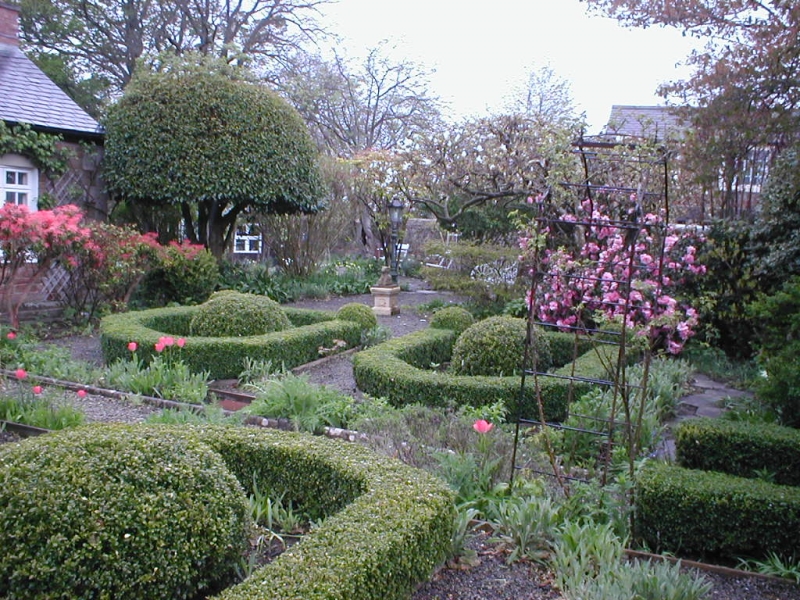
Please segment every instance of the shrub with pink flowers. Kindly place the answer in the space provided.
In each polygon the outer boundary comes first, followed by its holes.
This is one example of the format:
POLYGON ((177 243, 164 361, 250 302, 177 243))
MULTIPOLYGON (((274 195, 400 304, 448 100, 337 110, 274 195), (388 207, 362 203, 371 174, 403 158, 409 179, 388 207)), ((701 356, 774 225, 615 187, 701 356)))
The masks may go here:
POLYGON ((13 328, 19 328, 19 309, 41 275, 46 272, 58 258, 78 248, 87 241, 88 229, 81 223, 83 216, 79 209, 72 205, 58 207, 52 210, 31 211, 25 206, 5 204, 0 209, 0 287, 4 291, 3 300, 13 328), (22 288, 15 291, 11 284, 26 267, 30 269, 29 276, 22 288))
MULTIPOLYGON (((610 208, 585 200, 576 214, 564 214, 558 219, 542 223, 542 227, 532 226, 520 242, 524 258, 535 263, 538 258, 541 277, 535 301, 538 319, 564 328, 596 326, 608 322, 621 324, 623 316, 627 314, 627 327, 648 338, 652 349, 664 349, 673 354, 679 353, 697 325, 697 313, 694 308, 676 297, 674 290, 689 278, 703 274, 706 268, 697 262, 697 249, 702 240, 701 235, 691 232, 682 232, 665 225, 662 216, 650 213, 640 216, 636 225, 610 217, 610 208), (548 248, 546 243, 551 235, 551 228, 569 232, 580 241, 577 251, 566 247, 548 248)), ((635 197, 631 197, 631 207, 635 206, 635 197)))

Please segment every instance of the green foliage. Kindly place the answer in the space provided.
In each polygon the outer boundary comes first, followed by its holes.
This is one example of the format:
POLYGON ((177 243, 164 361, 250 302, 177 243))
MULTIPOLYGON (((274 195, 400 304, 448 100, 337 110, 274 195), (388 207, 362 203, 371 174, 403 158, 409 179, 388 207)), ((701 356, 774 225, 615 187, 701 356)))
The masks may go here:
POLYGON ((59 430, 84 424, 85 416, 81 411, 69 405, 56 402, 48 396, 33 396, 26 390, 15 397, 10 395, 0 395, 0 420, 9 421, 50 430, 59 430))
POLYGON ((222 408, 218 406, 207 405, 198 410, 191 410, 186 408, 174 409, 167 408, 158 413, 148 416, 145 422, 149 424, 188 425, 203 425, 207 424, 228 425, 240 424, 243 415, 237 412, 232 415, 226 415, 222 408))
POLYGON ((623 542, 613 532, 609 526, 590 523, 569 522, 564 525, 556 542, 553 565, 557 574, 558 587, 563 590, 566 600, 580 600, 588 598, 595 600, 614 600, 622 598, 634 598, 644 600, 699 600, 706 597, 712 585, 701 576, 697 577, 682 572, 680 563, 672 564, 666 561, 654 564, 649 561, 623 561, 623 542))
POLYGON ((138 303, 144 306, 153 307, 165 306, 173 303, 185 305, 198 304, 207 300, 218 284, 220 279, 219 265, 211 253, 194 246, 171 244, 163 247, 159 263, 144 278, 137 293, 138 303))
POLYGON ((386 341, 392 337, 392 332, 390 328, 382 325, 379 325, 362 332, 361 341, 360 345, 363 349, 377 345, 386 341))
MULTIPOLYGON (((163 426, 96 426, 65 436, 0 449, 0 497, 18 493, 20 501, 1 515, 3 548, 16 531, 23 554, 4 554, 0 564, 14 574, 12 580, 3 573, 2 583, 21 581, 23 597, 31 597, 30 586, 40 585, 43 594, 62 595, 57 587, 62 579, 75 586, 97 580, 117 598, 192 597, 200 585, 207 591, 222 572, 227 578, 240 559, 249 532, 245 494, 253 494, 255 486, 315 519, 326 517, 305 539, 274 561, 256 570, 248 580, 219 594, 222 600, 351 598, 357 600, 404 598, 443 561, 450 543, 453 519, 452 497, 444 485, 431 476, 353 444, 278 431, 210 426, 193 428, 163 426), (46 562, 52 552, 74 545, 78 552, 46 562), (65 538, 63 528, 75 514, 78 521, 74 536, 65 538), (47 568, 47 576, 29 581, 27 574, 35 567, 47 568), (37 552, 36 539, 49 539, 48 554, 37 552), (45 481, 40 466, 58 475, 45 481), (200 576, 192 587, 186 582, 194 573, 200 576), (57 528, 49 538, 46 522, 57 528), (153 549, 144 547, 145 537, 153 542, 153 549), (103 520, 93 517, 104 506, 103 520), (45 501, 55 509, 42 512, 45 501), (166 586, 178 583, 182 585, 174 590, 166 586)), ((66 598, 96 597, 94 593, 65 593, 66 598)))
POLYGON ((755 276, 758 278, 760 290, 769 293, 779 289, 791 277, 800 275, 800 145, 784 150, 779 156, 770 170, 769 176, 762 192, 759 209, 753 226, 751 250, 755 276))
POLYGON ((756 378, 759 370, 754 359, 738 360, 730 357, 721 349, 701 343, 690 341, 684 348, 681 357, 690 363, 693 369, 717 381, 725 382, 737 388, 747 388, 756 378))
POLYGON ((495 535, 489 541, 499 542, 510 550, 507 559, 508 563, 524 559, 542 561, 550 556, 551 545, 556 535, 559 521, 557 507, 548 496, 541 495, 503 497, 494 507, 490 520, 495 535))
POLYGON ((2 507, 0 538, 0 595, 9 597, 132 598, 193 598, 200 590, 211 591, 230 581, 246 544, 249 521, 241 488, 217 454, 200 442, 171 435, 165 430, 128 430, 111 427, 91 427, 38 438, 0 450, 0 503, 2 507))
POLYGON ((796 534, 800 526, 800 488, 773 484, 762 481, 742 478, 720 473, 692 470, 664 464, 649 463, 639 473, 636 486, 636 533, 638 538, 657 552, 667 551, 687 556, 745 556, 764 557, 770 552, 791 555, 800 552, 800 541, 796 534))
POLYGON ((796 583, 800 585, 800 562, 793 556, 788 558, 784 558, 774 553, 770 553, 764 560, 760 561, 753 560, 751 561, 746 560, 740 561, 739 567, 743 569, 757 572, 766 575, 780 577, 792 580, 796 583))
POLYGON ((255 572, 247 581, 220 594, 221 600, 346 598, 356 600, 407 598, 416 584, 427 579, 435 567, 444 560, 450 543, 454 513, 451 494, 441 482, 420 470, 410 468, 395 460, 379 456, 362 447, 340 441, 270 430, 230 429, 208 429, 202 431, 203 440, 217 450, 250 493, 254 475, 260 489, 269 491, 270 497, 293 501, 295 509, 315 520, 327 517, 289 552, 255 572))
MULTIPOLYGON (((376 397, 383 397, 396 406, 419 403, 430 406, 469 405, 478 408, 498 402, 504 403, 510 415, 517 415, 518 409, 523 417, 538 418, 539 412, 533 384, 529 378, 524 390, 520 390, 520 377, 462 376, 430 370, 430 364, 441 364, 449 361, 455 341, 455 333, 449 330, 429 328, 387 342, 359 353, 353 357, 354 376, 359 389, 376 397)), ((542 378, 539 382, 546 420, 561 421, 566 417, 568 402, 590 390, 590 384, 578 382, 571 384, 561 379, 542 378)), ((608 376, 608 369, 612 359, 610 347, 600 347, 579 357, 575 363, 575 373, 584 377, 604 378, 608 376)), ((573 371, 571 362, 555 372, 562 375, 570 375, 573 371)))
MULTIPOLYGON (((523 366, 527 325, 525 320, 503 316, 487 318, 471 326, 459 335, 452 352, 451 367, 455 375, 467 375, 510 376, 519 375, 523 366)), ((540 329, 536 328, 531 332, 531 345, 526 368, 545 371, 551 366, 551 359, 548 340, 540 329)))
POLYGON ((292 325, 279 304, 267 297, 228 291, 215 294, 206 302, 198 307, 193 316, 190 325, 191 335, 210 337, 234 337, 255 336, 287 329, 292 325))
POLYGON ((283 277, 272 272, 266 263, 256 262, 234 262, 223 260, 220 265, 220 288, 225 289, 231 289, 239 292, 267 296, 279 303, 286 303, 295 300, 292 282, 283 277))
POLYGON ((471 313, 462 307, 456 306, 445 306, 435 311, 430 322, 430 327, 437 329, 447 329, 455 332, 457 336, 474 324, 474 319, 471 313))
POLYGON ((181 350, 181 359, 193 373, 207 372, 210 379, 237 378, 241 371, 244 359, 248 357, 253 360, 264 361, 290 369, 319 358, 319 348, 332 348, 337 340, 343 340, 347 347, 358 346, 362 334, 356 323, 338 320, 330 312, 286 308, 282 310, 296 327, 282 331, 261 335, 242 337, 193 337, 189 335, 189 324, 198 307, 190 306, 147 310, 107 316, 101 322, 101 343, 106 364, 110 364, 117 360, 129 358, 128 342, 138 342, 140 359, 146 363, 151 361, 156 354, 154 347, 162 336, 186 336, 186 345, 181 350))
POLYGON ((734 422, 715 419, 691 419, 680 423, 675 430, 676 457, 680 465, 692 469, 719 471, 740 477, 758 477, 760 473, 770 472, 775 483, 782 485, 800 486, 800 431, 773 425, 734 422))
POLYGON ((0 123, 0 155, 10 153, 23 155, 30 159, 39 168, 46 172, 50 178, 58 178, 68 169, 69 152, 58 147, 58 143, 62 138, 56 135, 34 132, 28 124, 19 124, 9 127, 4 121, 0 123))
MULTIPOLYGON (((120 360, 109 365, 106 374, 106 381, 115 389, 141 395, 196 404, 202 404, 207 400, 209 387, 209 377, 208 372, 193 373, 183 361, 157 354, 146 366, 135 357, 130 360, 120 360)), ((167 348, 164 352, 174 352, 174 348, 167 348)))
POLYGON ((751 307, 752 316, 756 319, 761 334, 760 343, 761 352, 760 360, 766 372, 766 377, 757 380, 757 393, 760 399, 773 408, 782 424, 800 429, 800 371, 797 367, 797 358, 800 353, 800 277, 793 277, 777 292, 769 296, 762 296, 751 307))
POLYGON ((348 303, 340 308, 336 314, 336 318, 342 320, 357 322, 362 330, 370 330, 378 325, 377 319, 373 311, 369 306, 359 303, 348 303))
POLYGON ((248 414, 266 417, 289 419, 296 431, 321 432, 324 426, 345 427, 353 413, 353 400, 332 387, 311 384, 306 376, 288 373, 257 383, 251 384, 247 387, 255 392, 256 397, 250 405, 243 410, 248 414))
POLYGON ((754 324, 747 314, 747 305, 754 300, 761 286, 753 274, 749 249, 750 225, 744 221, 716 221, 706 233, 706 244, 698 249, 697 262, 706 266, 706 273, 701 277, 692 278, 689 284, 680 287, 680 296, 692 298, 692 305, 698 309, 699 320, 698 339, 722 350, 729 356, 739 359, 745 359, 753 355, 751 344, 756 340, 754 324))
POLYGON ((190 239, 203 243, 219 258, 239 214, 246 210, 257 213, 314 212, 320 208, 321 182, 316 163, 316 149, 300 116, 289 104, 265 86, 253 84, 231 76, 230 70, 219 63, 191 66, 198 58, 189 56, 183 64, 158 73, 139 69, 120 100, 109 109, 106 124, 104 175, 111 192, 124 200, 152 205, 166 204, 196 207, 197 222, 189 225, 190 239), (164 161, 165 156, 176 159, 164 161))

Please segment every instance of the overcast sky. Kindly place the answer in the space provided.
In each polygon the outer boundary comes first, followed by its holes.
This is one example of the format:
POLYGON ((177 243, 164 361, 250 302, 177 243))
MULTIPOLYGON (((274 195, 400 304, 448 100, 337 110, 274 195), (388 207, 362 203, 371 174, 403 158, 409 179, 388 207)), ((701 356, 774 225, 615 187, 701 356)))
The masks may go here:
POLYGON ((664 103, 654 92, 660 82, 688 76, 689 70, 675 66, 687 57, 698 41, 684 37, 674 29, 623 29, 614 20, 586 15, 585 5, 576 0, 493 0, 489 2, 474 0, 340 0, 324 8, 323 22, 330 31, 341 35, 348 54, 358 56, 385 39, 395 44, 395 56, 409 58, 437 71, 431 77, 433 91, 447 101, 456 116, 479 115, 502 105, 504 99, 526 76, 532 66, 549 64, 558 75, 571 83, 573 95, 579 108, 586 112, 590 133, 597 133, 606 122, 612 104, 659 105, 664 103))

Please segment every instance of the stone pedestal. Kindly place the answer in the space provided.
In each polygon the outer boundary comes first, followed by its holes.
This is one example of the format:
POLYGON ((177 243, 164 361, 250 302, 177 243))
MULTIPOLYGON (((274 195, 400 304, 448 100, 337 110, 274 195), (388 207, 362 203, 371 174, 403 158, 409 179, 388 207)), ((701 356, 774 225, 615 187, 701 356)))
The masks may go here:
POLYGON ((400 313, 399 300, 400 286, 375 286, 370 288, 374 302, 373 311, 376 316, 392 316, 400 313))

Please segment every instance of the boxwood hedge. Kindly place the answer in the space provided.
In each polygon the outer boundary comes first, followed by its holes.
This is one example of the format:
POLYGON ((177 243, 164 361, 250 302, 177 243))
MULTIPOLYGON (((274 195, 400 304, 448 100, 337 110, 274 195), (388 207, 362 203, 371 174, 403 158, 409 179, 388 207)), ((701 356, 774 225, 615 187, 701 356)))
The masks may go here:
POLYGON ((76 430, 40 437, 0 450, 0 597, 11 599, 48 598, 106 598, 129 599, 194 598, 199 591, 230 583, 247 545, 250 519, 242 489, 219 455, 200 441, 187 437, 165 436, 163 431, 141 430, 136 433, 105 427, 76 430))
MULTIPOLYGON (((511 415, 516 415, 519 408, 523 417, 538 419, 538 407, 532 378, 528 376, 525 391, 521 394, 520 377, 460 376, 432 370, 430 365, 448 362, 457 336, 453 330, 429 328, 399 338, 395 338, 353 356, 354 377, 359 388, 366 393, 387 398, 395 406, 418 403, 433 406, 444 406, 450 403, 480 406, 501 400, 505 402, 511 415)), ((587 392, 591 384, 579 382, 572 383, 564 379, 540 377, 539 382, 547 420, 560 421, 565 420, 569 402, 587 392)), ((574 362, 575 374, 587 377, 607 377, 607 364, 611 364, 617 348, 602 346, 592 349, 590 339, 579 342, 578 351, 585 353, 574 362)), ((560 360, 568 355, 571 362, 575 343, 573 337, 562 334, 546 334, 549 338, 557 340, 554 346, 560 360)), ((572 362, 555 371, 561 375, 573 375, 573 366, 572 362)))
MULTIPOLYGON (((73 433, 86 439, 119 440, 119 444, 137 440, 160 440, 197 449, 202 456, 216 453, 247 492, 255 482, 260 488, 293 500, 297 506, 321 522, 300 542, 243 582, 220 593, 219 600, 314 599, 391 599, 408 597, 414 585, 428 578, 435 566, 445 558, 453 523, 453 497, 446 485, 424 472, 377 455, 358 445, 295 433, 250 428, 153 426, 95 426, 73 433)), ((91 559, 115 560, 103 547, 96 547, 92 538, 62 529, 67 514, 85 515, 86 507, 108 501, 106 493, 118 494, 120 506, 150 503, 150 514, 160 507, 151 497, 134 498, 100 487, 77 495, 64 488, 50 486, 47 479, 31 470, 15 489, 26 492, 19 510, 5 517, 2 535, 13 537, 31 518, 53 534, 58 544, 63 536, 79 545, 91 559), (62 497, 61 510, 51 510, 46 501, 52 496, 62 497)), ((43 451, 42 468, 67 480, 72 476, 66 465, 76 462, 97 465, 91 453, 80 453, 69 463, 45 460, 49 454, 43 451)), ((5 481, 18 470, 14 452, 0 451, 0 476, 5 481)), ((198 523, 207 509, 198 501, 186 516, 187 522, 198 523)), ((170 531, 158 530, 158 535, 164 534, 168 544, 158 550, 158 556, 175 554, 170 531)), ((3 560, 14 569, 27 568, 16 553, 7 553, 3 560)), ((109 526, 105 519, 89 518, 89 525, 102 531, 109 526)), ((131 521, 121 508, 110 516, 128 525, 131 521)), ((215 538, 213 532, 201 526, 193 530, 197 536, 215 538)), ((59 434, 47 447, 58 447, 64 436, 59 434)), ((105 596, 78 593, 68 596, 75 598, 105 596)), ((61 564, 51 561, 50 566, 57 573, 61 564)), ((136 526, 149 527, 147 519, 136 526)), ((143 554, 140 559, 144 564, 150 558, 143 554)), ((162 597, 182 597, 165 592, 162 597)), ((239 506, 241 495, 233 505, 239 506)))
POLYGON ((692 469, 719 471, 741 477, 756 477, 769 474, 775 484, 800 486, 800 430, 773 425, 726 421, 718 419, 691 419, 681 423, 675 430, 676 457, 680 465, 692 469))
POLYGON ((105 360, 109 364, 117 360, 130 358, 129 342, 137 342, 139 357, 148 362, 155 354, 154 346, 162 336, 186 337, 186 344, 182 349, 168 348, 167 352, 179 352, 181 360, 194 372, 208 371, 212 379, 236 378, 242 370, 244 358, 272 361, 273 365, 292 368, 319 358, 319 347, 332 347, 336 339, 346 341, 348 348, 360 344, 362 327, 354 321, 336 319, 333 312, 283 308, 294 327, 287 330, 261 335, 244 337, 212 337, 190 336, 190 323, 197 306, 188 306, 137 311, 106 316, 101 322, 101 343, 105 360))
POLYGON ((735 557, 746 556, 762 558, 773 552, 782 556, 800 555, 800 488, 773 484, 764 481, 742 478, 716 472, 699 471, 661 463, 650 462, 638 475, 636 485, 636 535, 654 551, 667 551, 685 556, 710 557, 735 557))

